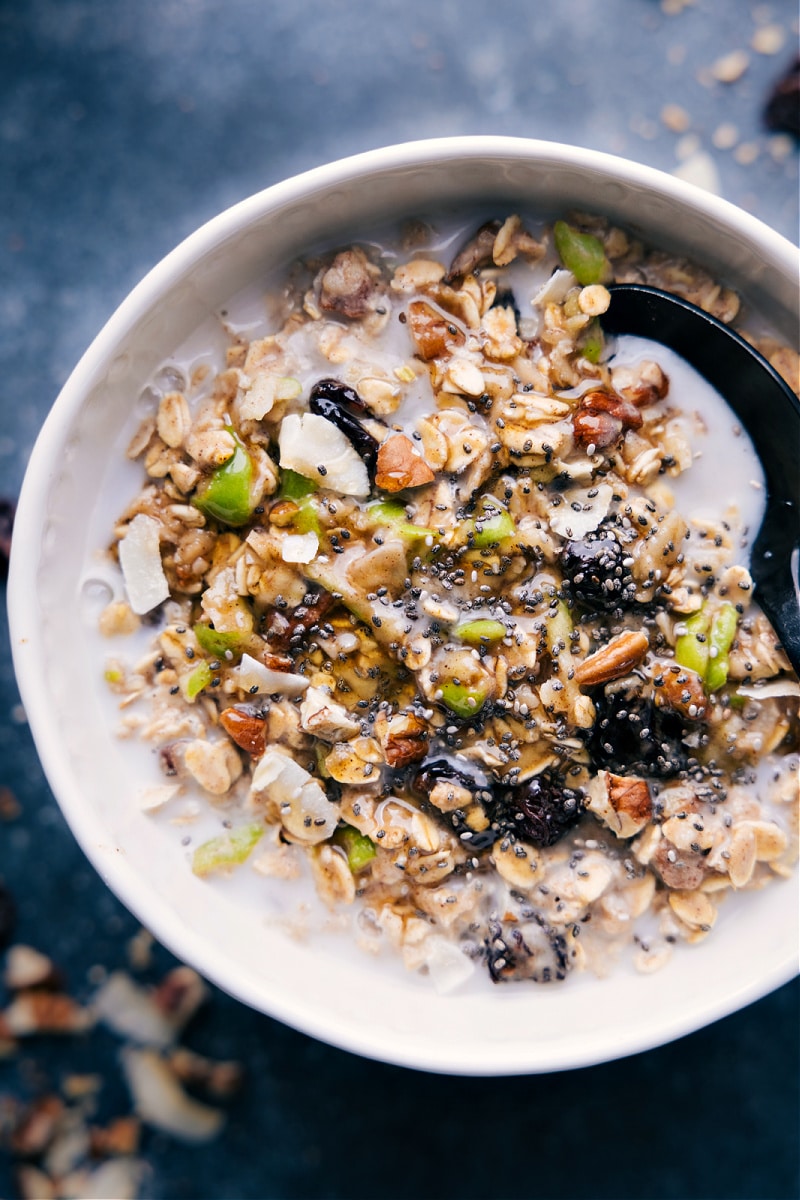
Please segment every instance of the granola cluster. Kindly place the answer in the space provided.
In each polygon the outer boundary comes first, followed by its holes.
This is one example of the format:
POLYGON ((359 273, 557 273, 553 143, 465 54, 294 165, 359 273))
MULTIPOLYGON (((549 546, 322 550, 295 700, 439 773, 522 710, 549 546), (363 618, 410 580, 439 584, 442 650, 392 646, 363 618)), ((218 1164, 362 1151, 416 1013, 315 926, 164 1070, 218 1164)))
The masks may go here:
MULTIPOLYGON (((601 219, 582 214, 531 233, 518 215, 485 223, 448 262, 426 248, 433 231, 414 225, 401 251, 355 245, 298 266, 276 299, 275 332, 248 341, 231 333, 226 365, 215 377, 206 367, 162 391, 129 448, 148 478, 113 533, 128 592, 100 617, 107 636, 135 634, 144 616, 153 627, 152 647, 140 661, 112 653, 105 675, 124 708, 124 729, 157 745, 166 780, 145 801, 156 810, 199 788, 219 814, 219 835, 191 849, 198 875, 241 868, 288 879, 309 868, 321 896, 332 906, 357 905, 356 937, 370 950, 388 942, 446 991, 484 964, 493 979, 556 979, 585 966, 601 972, 625 944, 643 972, 662 965, 676 941, 699 942, 710 932, 725 894, 789 875, 797 853, 798 685, 768 623, 751 600, 752 580, 739 560, 741 535, 730 512, 701 523, 676 508, 672 485, 693 463, 693 445, 668 376, 656 360, 618 365, 601 329, 611 281, 645 281, 678 293, 728 322, 737 316, 739 299, 694 265, 651 251, 601 219)), ((773 342, 764 347, 781 370, 796 375, 797 355, 773 342)))

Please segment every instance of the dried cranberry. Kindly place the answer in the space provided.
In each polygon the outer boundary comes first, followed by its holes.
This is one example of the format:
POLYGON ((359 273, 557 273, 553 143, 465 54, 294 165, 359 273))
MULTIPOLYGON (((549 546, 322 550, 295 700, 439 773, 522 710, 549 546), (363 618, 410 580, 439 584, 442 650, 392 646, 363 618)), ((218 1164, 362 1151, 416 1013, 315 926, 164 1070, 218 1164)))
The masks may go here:
POLYGON ((555 775, 545 772, 516 787, 507 789, 500 799, 498 817, 504 830, 518 834, 521 838, 537 847, 545 847, 555 844, 580 820, 584 810, 580 793, 565 786, 562 780, 555 775))
POLYGON ((628 551, 621 544, 612 528, 603 526, 583 539, 566 542, 560 554, 560 563, 565 579, 565 589, 583 606, 593 611, 611 611, 619 607, 631 606, 635 597, 635 584, 625 561, 628 551))
POLYGON ((335 379, 328 378, 318 381, 311 390, 309 401, 309 407, 312 412, 328 420, 344 433, 364 462, 371 481, 374 481, 379 443, 364 427, 358 419, 347 411, 348 407, 361 411, 367 411, 366 405, 354 389, 335 379))
POLYGON ((689 751, 683 740, 686 730, 679 713, 656 705, 652 693, 641 689, 637 681, 636 685, 621 687, 615 683, 593 696, 597 710, 596 720, 588 740, 588 745, 594 765, 618 773, 632 773, 668 778, 685 769, 689 759, 689 751))

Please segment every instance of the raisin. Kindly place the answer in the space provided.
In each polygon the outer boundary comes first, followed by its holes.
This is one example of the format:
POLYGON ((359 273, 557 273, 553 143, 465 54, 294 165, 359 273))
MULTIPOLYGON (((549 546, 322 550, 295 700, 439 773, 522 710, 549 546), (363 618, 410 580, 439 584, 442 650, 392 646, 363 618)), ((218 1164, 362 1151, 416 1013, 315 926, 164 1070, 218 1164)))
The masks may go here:
POLYGON ((597 716, 588 740, 588 745, 594 765, 620 774, 631 773, 667 778, 677 774, 688 766, 689 752, 683 740, 686 731, 680 715, 673 710, 656 705, 652 694, 630 687, 612 685, 594 696, 597 716))
POLYGON ((584 810, 580 793, 568 787, 555 775, 545 772, 516 787, 506 789, 500 796, 495 816, 504 832, 512 832, 536 847, 545 847, 555 844, 580 820, 584 810))
POLYGON ((309 401, 310 411, 327 419, 339 429, 348 439, 364 462, 370 478, 374 482, 379 444, 354 415, 348 411, 348 407, 361 412, 367 411, 365 403, 353 388, 335 379, 328 378, 318 381, 311 390, 309 401))
POLYGON ((583 606, 593 611, 602 612, 632 605, 635 597, 635 584, 629 570, 624 564, 628 554, 610 527, 602 527, 582 539, 567 542, 560 552, 560 565, 565 578, 565 590, 583 606))

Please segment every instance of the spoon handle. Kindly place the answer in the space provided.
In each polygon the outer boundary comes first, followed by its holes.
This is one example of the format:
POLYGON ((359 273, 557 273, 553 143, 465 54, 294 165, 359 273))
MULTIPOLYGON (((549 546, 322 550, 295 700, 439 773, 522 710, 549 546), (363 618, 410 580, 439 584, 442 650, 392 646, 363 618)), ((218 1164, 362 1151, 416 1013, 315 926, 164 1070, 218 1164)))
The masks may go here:
POLYGON ((800 594, 798 590, 797 563, 800 556, 800 401, 777 371, 745 339, 706 312, 678 296, 645 285, 621 284, 609 287, 613 300, 600 322, 608 334, 632 334, 661 342, 675 351, 693 367, 722 395, 748 432, 764 469, 768 501, 763 522, 752 547, 750 571, 756 586, 756 598, 775 629, 794 670, 800 674, 800 594))

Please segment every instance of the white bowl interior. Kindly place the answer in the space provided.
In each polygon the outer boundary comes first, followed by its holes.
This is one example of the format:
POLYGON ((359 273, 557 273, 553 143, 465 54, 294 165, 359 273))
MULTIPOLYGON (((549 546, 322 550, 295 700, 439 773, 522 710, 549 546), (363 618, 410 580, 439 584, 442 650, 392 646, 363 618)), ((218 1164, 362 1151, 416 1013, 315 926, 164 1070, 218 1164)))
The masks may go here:
POLYGON ((194 877, 172 839, 138 807, 137 793, 158 777, 152 754, 115 738, 115 719, 102 682, 103 655, 82 590, 94 549, 105 544, 122 500, 136 489, 138 467, 120 468, 124 446, 136 421, 130 409, 147 378, 196 327, 237 291, 314 244, 334 242, 380 219, 484 202, 555 212, 574 207, 604 212, 659 244, 691 254, 722 276, 789 337, 797 325, 797 255, 789 243, 725 203, 648 169, 585 151, 512 139, 476 138, 417 144, 375 152, 309 173, 251 198, 206 226, 160 263, 124 303, 80 362, 54 407, 33 454, 19 508, 9 589, 14 653, 23 701, 50 783, 82 847, 107 882, 159 939, 222 987, 247 1003, 329 1042, 388 1061, 436 1070, 481 1074, 543 1071, 593 1063, 659 1044, 732 1011, 790 978, 797 966, 797 879, 724 904, 713 935, 697 948, 683 947, 657 976, 639 976, 624 968, 603 981, 585 977, 563 987, 478 988, 444 998, 383 955, 378 961, 352 951, 345 936, 321 933, 305 941, 292 940, 274 921, 285 906, 277 881, 265 887, 264 908, 244 899, 234 884, 207 885, 194 877))

